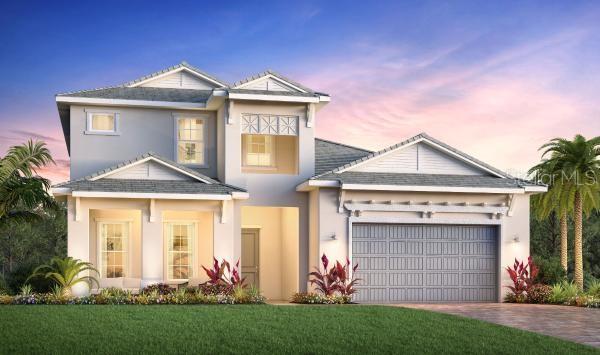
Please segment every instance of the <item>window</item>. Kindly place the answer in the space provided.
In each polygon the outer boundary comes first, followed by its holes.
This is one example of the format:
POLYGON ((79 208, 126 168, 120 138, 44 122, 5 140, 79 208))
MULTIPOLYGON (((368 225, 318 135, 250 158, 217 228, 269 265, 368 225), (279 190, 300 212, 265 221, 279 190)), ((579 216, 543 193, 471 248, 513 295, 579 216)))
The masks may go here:
POLYGON ((119 113, 97 112, 87 112, 87 125, 85 133, 88 134, 93 134, 114 135, 118 134, 118 130, 119 126, 118 122, 119 118, 119 113))
POLYGON ((200 118, 180 118, 176 120, 177 124, 177 163, 196 165, 205 165, 205 145, 204 141, 205 135, 205 120, 200 118))
POLYGON ((244 166, 253 167, 275 167, 274 146, 274 140, 272 135, 257 135, 247 134, 243 136, 244 152, 244 166))
POLYGON ((186 223, 176 222, 176 223, 166 223, 167 241, 167 276, 168 280, 183 280, 191 278, 193 275, 194 243, 196 227, 196 223, 186 223))
POLYGON ((99 262, 101 278, 107 278, 127 277, 128 246, 129 234, 129 222, 100 222, 98 225, 99 247, 99 262))

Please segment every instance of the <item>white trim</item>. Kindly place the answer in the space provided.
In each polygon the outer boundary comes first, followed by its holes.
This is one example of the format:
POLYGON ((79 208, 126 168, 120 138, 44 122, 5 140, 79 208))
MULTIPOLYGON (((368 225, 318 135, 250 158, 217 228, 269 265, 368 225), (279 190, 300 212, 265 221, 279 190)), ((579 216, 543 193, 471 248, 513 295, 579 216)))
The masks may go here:
POLYGON ((227 214, 229 211, 230 207, 230 201, 226 200, 222 200, 220 206, 220 223, 223 224, 227 223, 227 214))
POLYGON ((151 223, 156 221, 155 201, 155 199, 150 199, 149 204, 149 222, 151 222, 151 223))
POLYGON ((315 104, 309 103, 311 104, 307 104, 306 115, 306 127, 309 128, 313 127, 314 123, 315 115, 316 115, 315 111, 316 109, 315 104))
POLYGON ((339 187, 340 185, 339 181, 333 180, 307 180, 296 186, 296 191, 301 192, 311 191, 312 190, 319 187, 339 187))
POLYGON ((394 212, 413 212, 436 213, 470 213, 493 214, 506 214, 509 209, 508 207, 504 206, 457 204, 452 205, 436 204, 415 204, 379 203, 344 203, 343 206, 350 211, 371 211, 394 212))
POLYGON ((115 136, 121 134, 120 129, 120 112, 116 111, 104 110, 85 110, 86 114, 86 129, 84 132, 85 135, 104 135, 115 136), (111 130, 97 130, 93 128, 93 116, 97 114, 102 115, 109 115, 113 116, 113 120, 114 128, 111 130))
POLYGON ((88 191, 73 191, 71 195, 75 197, 98 198, 120 198, 143 199, 162 199, 185 200, 231 200, 232 196, 228 194, 188 194, 166 193, 141 193, 119 192, 110 192, 88 191))
POLYGON ((460 160, 468 164, 476 167, 481 170, 485 171, 495 176, 502 178, 506 178, 506 176, 498 173, 467 158, 432 141, 425 137, 422 137, 411 142, 374 156, 370 158, 360 162, 337 171, 337 173, 341 173, 346 171, 355 169, 360 166, 380 159, 390 154, 404 149, 418 143, 423 142, 432 146, 439 150, 460 160))
POLYGON ((208 122, 209 116, 206 114, 194 114, 174 113, 172 114, 174 121, 174 161, 180 164, 187 166, 191 166, 199 168, 208 168, 209 166, 207 161, 208 159, 208 129, 209 131, 208 122), (202 125, 203 135, 202 141, 203 147, 203 164, 194 164, 182 163, 178 161, 178 151, 179 137, 178 139, 179 121, 183 119, 198 119, 203 121, 202 125))
POLYGON ((267 74, 256 78, 234 87, 236 89, 241 89, 246 87, 256 82, 257 82, 265 80, 272 79, 284 85, 292 88, 303 93, 307 93, 307 91, 293 84, 286 80, 282 79, 281 78, 270 73, 267 74))
POLYGON ((197 219, 171 220, 173 219, 163 221, 163 230, 164 242, 163 246, 164 252, 164 278, 167 282, 184 282, 190 279, 169 279, 169 239, 172 235, 172 231, 169 227, 169 233, 165 237, 166 226, 175 224, 184 225, 191 225, 193 233, 191 240, 191 260, 190 264, 192 269, 191 277, 196 277, 199 271, 196 264, 197 252, 198 254, 196 242, 199 237, 198 232, 198 227, 199 223, 197 219))
POLYGON ((130 254, 133 244, 132 236, 133 226, 133 220, 127 219, 95 218, 96 226, 97 230, 96 234, 97 244, 97 259, 98 269, 101 278, 105 278, 109 279, 106 274, 103 274, 102 265, 102 251, 103 237, 101 234, 101 226, 107 224, 117 224, 124 225, 127 230, 126 245, 127 249, 125 251, 124 275, 119 277, 130 277, 131 273, 131 265, 130 254))
POLYGON ((247 192, 239 192, 233 191, 235 192, 231 192, 232 199, 237 199, 241 200, 248 199, 249 197, 249 193, 247 192))
POLYGON ((55 187, 50 189, 53 196, 60 196, 69 195, 71 191, 69 188, 59 187, 55 187))
POLYGON ((193 75, 202 79, 218 86, 218 87, 227 86, 227 84, 219 82, 184 66, 173 69, 164 73, 148 78, 127 86, 130 87, 137 87, 149 82, 162 78, 171 74, 177 73, 181 71, 185 71, 193 75))
POLYGON ((238 93, 233 93, 229 92, 229 99, 247 100, 268 101, 296 102, 309 103, 317 103, 320 101, 319 97, 313 97, 315 96, 307 97, 301 96, 279 95, 254 94, 238 93))
POLYGON ((89 180, 91 181, 95 181, 103 178, 108 177, 116 173, 127 169, 137 165, 142 164, 151 160, 162 165, 170 168, 180 173, 207 184, 212 184, 212 182, 208 180, 203 179, 193 174, 179 168, 173 165, 163 161, 157 158, 152 156, 147 157, 142 159, 124 166, 99 175, 94 177, 89 180))
POLYGON ((262 226, 260 225, 242 225, 241 228, 244 229, 262 229, 262 226))
POLYGON ((80 197, 76 197, 75 200, 75 215, 74 217, 75 221, 81 221, 81 201, 80 197))
POLYGON ((508 193, 521 194, 525 192, 523 188, 510 188, 464 187, 436 186, 425 186, 403 185, 380 185, 358 184, 342 184, 341 188, 347 190, 385 191, 404 191, 427 192, 455 192, 478 193, 497 193, 504 194, 508 193))
POLYGON ((546 192, 548 191, 548 187, 546 186, 524 186, 525 192, 541 193, 546 192))
POLYGON ((198 109, 206 109, 206 103, 195 103, 179 102, 161 101, 139 100, 115 99, 87 98, 85 97, 57 96, 55 102, 92 104, 100 105, 119 106, 133 106, 154 107, 178 109, 187 109, 191 110, 198 109))

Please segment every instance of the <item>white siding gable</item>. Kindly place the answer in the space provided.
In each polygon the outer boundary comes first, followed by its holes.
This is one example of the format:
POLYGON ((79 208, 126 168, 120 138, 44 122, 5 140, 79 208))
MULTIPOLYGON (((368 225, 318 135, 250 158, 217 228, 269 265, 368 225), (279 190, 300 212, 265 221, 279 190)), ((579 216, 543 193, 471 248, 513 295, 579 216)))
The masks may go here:
POLYGON ((244 89, 253 90, 281 91, 286 92, 297 92, 299 91, 292 88, 277 80, 270 77, 265 77, 265 78, 257 80, 253 82, 246 86, 243 86, 244 89))
POLYGON ((371 172, 394 173, 410 173, 433 174, 470 175, 487 175, 485 172, 443 152, 425 143, 417 143, 380 157, 376 157, 371 161, 350 169, 349 171, 371 172))
POLYGON ((171 88, 188 89, 211 90, 217 86, 184 70, 182 70, 177 72, 160 77, 140 85, 142 87, 150 87, 171 88))
POLYGON ((117 179, 130 179, 153 180, 192 180, 192 178, 154 161, 149 161, 135 165, 107 176, 104 178, 117 179))

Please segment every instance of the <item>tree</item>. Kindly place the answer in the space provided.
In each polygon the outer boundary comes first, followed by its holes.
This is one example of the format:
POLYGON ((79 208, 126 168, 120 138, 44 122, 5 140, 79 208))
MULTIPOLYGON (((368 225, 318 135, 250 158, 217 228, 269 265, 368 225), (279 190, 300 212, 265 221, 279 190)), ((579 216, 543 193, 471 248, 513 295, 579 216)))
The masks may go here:
POLYGON ((595 137, 589 140, 581 135, 576 135, 572 141, 561 138, 555 138, 540 148, 544 150, 542 157, 549 155, 551 156, 540 164, 547 164, 551 171, 557 173, 558 181, 554 184, 561 184, 560 192, 555 197, 560 209, 568 208, 572 204, 573 208, 574 230, 574 281, 581 290, 584 282, 583 275, 583 213, 587 215, 600 207, 600 137, 595 137))
POLYGON ((47 191, 50 186, 49 180, 36 175, 36 170, 49 164, 54 162, 52 157, 44 142, 34 142, 30 139, 27 143, 17 146, 11 147, 6 155, 0 159, 0 220, 10 217, 31 217, 35 215, 34 210, 40 206, 45 207, 50 207, 54 205, 54 201, 47 191))
POLYGON ((533 175, 535 180, 549 185, 548 191, 544 194, 534 195, 532 199, 532 205, 538 220, 542 220, 548 218, 552 215, 558 216, 560 223, 560 256, 561 264, 566 273, 568 270, 568 215, 574 210, 571 201, 566 197, 566 193, 569 189, 567 182, 560 179, 561 171, 556 171, 555 160, 544 159, 542 162, 530 169, 528 174, 533 175))

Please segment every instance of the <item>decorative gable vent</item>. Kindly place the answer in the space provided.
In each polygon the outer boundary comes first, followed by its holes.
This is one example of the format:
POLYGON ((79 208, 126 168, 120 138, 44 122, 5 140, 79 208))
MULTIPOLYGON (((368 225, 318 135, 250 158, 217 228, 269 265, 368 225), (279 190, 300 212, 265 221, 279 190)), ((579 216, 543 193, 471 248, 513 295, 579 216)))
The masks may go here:
POLYGON ((294 136, 298 135, 298 116, 273 115, 265 114, 242 114, 242 120, 241 125, 242 129, 242 133, 253 134, 278 135, 283 135, 294 136))

